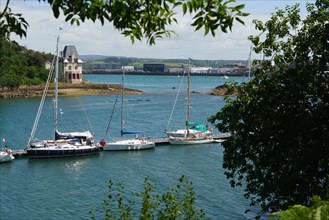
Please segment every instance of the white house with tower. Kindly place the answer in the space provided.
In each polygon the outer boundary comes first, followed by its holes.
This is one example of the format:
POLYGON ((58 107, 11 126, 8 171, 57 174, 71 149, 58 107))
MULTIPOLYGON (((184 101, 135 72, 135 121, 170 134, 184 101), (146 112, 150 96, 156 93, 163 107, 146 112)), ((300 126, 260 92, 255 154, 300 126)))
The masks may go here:
POLYGON ((62 80, 67 82, 74 83, 82 83, 82 65, 83 61, 80 59, 77 51, 75 46, 71 45, 67 45, 69 46, 65 46, 63 51, 61 52, 60 57, 60 65, 62 70, 63 76, 62 80))

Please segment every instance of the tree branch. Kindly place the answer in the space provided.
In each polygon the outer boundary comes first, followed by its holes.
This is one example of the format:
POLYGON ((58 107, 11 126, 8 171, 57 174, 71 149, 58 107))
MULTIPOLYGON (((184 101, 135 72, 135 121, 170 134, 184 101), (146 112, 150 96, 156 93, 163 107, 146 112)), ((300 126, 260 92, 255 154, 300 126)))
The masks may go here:
POLYGON ((7 0, 6 5, 2 13, 0 13, 0 18, 3 17, 7 10, 10 2, 10 0, 7 0))

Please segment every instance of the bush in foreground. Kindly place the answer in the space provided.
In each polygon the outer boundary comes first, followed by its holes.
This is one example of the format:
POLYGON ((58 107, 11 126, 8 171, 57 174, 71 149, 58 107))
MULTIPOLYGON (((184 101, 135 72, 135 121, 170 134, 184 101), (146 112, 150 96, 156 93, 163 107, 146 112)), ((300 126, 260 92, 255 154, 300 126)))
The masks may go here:
POLYGON ((271 215, 270 219, 281 220, 288 220, 292 219, 297 220, 329 220, 329 201, 321 200, 318 196, 314 196, 312 200, 312 206, 308 208, 308 207, 301 205, 295 205, 284 211, 271 214, 271 215))
POLYGON ((107 199, 103 200, 103 204, 102 208, 93 209, 90 211, 91 219, 123 219, 127 220, 134 219, 139 215, 138 219, 207 219, 203 210, 198 208, 195 206, 196 198, 192 182, 188 180, 184 175, 179 180, 178 186, 169 189, 166 193, 160 194, 154 192, 154 186, 146 177, 144 181, 144 191, 140 193, 133 193, 132 197, 127 196, 131 198, 134 197, 141 200, 140 211, 135 211, 139 208, 135 204, 135 202, 126 197, 123 184, 114 184, 110 179, 109 184, 109 194, 107 199))

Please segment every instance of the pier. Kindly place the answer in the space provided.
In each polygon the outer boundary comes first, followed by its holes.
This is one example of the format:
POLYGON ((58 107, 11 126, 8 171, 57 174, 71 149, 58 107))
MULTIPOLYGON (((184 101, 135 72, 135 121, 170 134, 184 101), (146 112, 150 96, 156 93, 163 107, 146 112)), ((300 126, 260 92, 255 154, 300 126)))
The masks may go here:
POLYGON ((16 160, 18 158, 27 156, 27 152, 24 150, 11 150, 13 151, 13 155, 15 158, 16 160))
MULTIPOLYGON (((169 139, 167 138, 162 138, 164 139, 159 139, 151 140, 154 142, 156 147, 162 146, 165 145, 169 145, 169 139)), ((13 150, 13 156, 17 159, 22 157, 26 157, 27 156, 27 152, 24 150, 13 150)), ((216 140, 222 139, 226 139, 231 135, 228 133, 221 133, 223 134, 214 135, 213 139, 216 140)))

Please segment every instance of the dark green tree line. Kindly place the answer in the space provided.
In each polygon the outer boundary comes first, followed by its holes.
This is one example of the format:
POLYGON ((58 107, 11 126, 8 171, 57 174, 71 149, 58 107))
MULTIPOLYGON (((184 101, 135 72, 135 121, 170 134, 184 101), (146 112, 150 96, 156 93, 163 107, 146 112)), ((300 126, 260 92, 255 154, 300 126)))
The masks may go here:
POLYGON ((48 74, 48 70, 45 69, 45 62, 51 60, 54 55, 42 53, 27 49, 19 45, 15 42, 10 41, 4 37, 0 37, 0 88, 6 88, 13 89, 17 87, 22 84, 26 85, 35 84, 39 84, 46 81, 48 74))
POLYGON ((329 60, 329 1, 323 0, 307 6, 308 15, 303 21, 300 17, 298 6, 287 6, 285 10, 277 10, 268 22, 254 21, 256 29, 260 31, 259 35, 249 37, 254 45, 253 50, 257 53, 263 54, 264 58, 256 68, 253 79, 248 83, 242 84, 238 89, 238 94, 236 98, 226 98, 227 103, 219 112, 210 119, 221 132, 229 132, 233 135, 223 144, 224 150, 223 166, 226 170, 225 174, 230 181, 232 187, 241 186, 245 187, 245 197, 251 200, 251 205, 260 205, 263 212, 272 212, 282 210, 294 204, 309 206, 314 195, 326 199, 326 186, 328 182, 329 164, 329 74, 328 70, 329 60))

